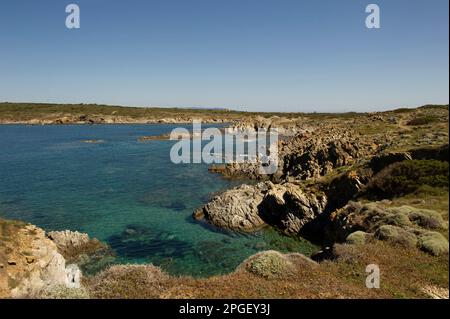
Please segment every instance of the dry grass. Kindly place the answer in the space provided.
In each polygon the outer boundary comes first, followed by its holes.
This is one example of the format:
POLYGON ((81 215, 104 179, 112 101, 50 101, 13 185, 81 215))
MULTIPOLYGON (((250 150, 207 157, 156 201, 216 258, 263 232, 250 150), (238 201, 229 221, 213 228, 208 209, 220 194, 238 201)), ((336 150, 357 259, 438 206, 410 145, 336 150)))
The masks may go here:
POLYGON ((294 258, 287 256, 293 267, 292 271, 270 278, 254 274, 241 267, 231 274, 202 279, 196 279, 189 277, 174 277, 166 275, 154 266, 115 266, 91 279, 87 279, 85 283, 92 298, 251 298, 286 298, 290 299, 309 298, 430 298, 423 288, 431 286, 441 290, 448 290, 448 254, 439 257, 435 257, 414 249, 410 249, 381 242, 372 242, 362 245, 338 244, 334 250, 337 259, 316 264, 307 261, 303 258, 294 258), (378 264, 381 270, 381 289, 368 289, 365 285, 366 274, 365 269, 368 264, 378 264))
POLYGON ((448 254, 437 257, 428 254, 415 249, 406 249, 401 246, 392 245, 384 242, 377 241, 363 246, 349 245, 336 245, 335 250, 339 258, 334 261, 324 263, 322 266, 332 273, 346 281, 358 283, 366 276, 365 271, 365 267, 370 264, 375 264, 379 265, 381 272, 381 288, 376 291, 378 297, 385 296, 392 298, 425 298, 429 297, 423 292, 423 288, 429 285, 436 286, 448 290, 449 286, 449 258, 448 254))

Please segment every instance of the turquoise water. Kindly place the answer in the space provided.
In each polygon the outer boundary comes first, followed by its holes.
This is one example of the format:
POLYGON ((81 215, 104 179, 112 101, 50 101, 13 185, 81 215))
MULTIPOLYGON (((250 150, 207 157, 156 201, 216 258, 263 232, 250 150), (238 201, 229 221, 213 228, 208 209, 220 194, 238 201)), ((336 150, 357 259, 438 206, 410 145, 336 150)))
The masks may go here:
POLYGON ((250 236, 221 231, 205 224, 194 221, 190 215, 196 208, 207 202, 212 194, 226 189, 236 184, 209 172, 205 164, 189 164, 177 165, 170 162, 169 154, 173 141, 160 141, 138 142, 137 137, 147 135, 157 135, 170 132, 175 126, 171 125, 104 125, 84 126, 78 125, 50 126, 0 125, 0 217, 27 221, 48 230, 79 230, 108 243, 116 252, 116 263, 152 263, 160 266, 170 273, 198 276, 207 276, 231 271, 245 258, 261 250, 272 249, 310 253, 313 248, 309 243, 297 241, 280 235, 271 229, 250 236), (103 143, 93 144, 82 142, 89 139, 103 140, 103 143))

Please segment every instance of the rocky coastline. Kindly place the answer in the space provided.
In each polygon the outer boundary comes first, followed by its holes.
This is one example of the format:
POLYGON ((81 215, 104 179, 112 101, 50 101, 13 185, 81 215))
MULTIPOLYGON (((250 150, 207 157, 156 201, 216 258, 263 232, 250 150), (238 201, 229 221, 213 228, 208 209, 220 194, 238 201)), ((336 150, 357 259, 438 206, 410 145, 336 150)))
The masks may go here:
MULTIPOLYGON (((244 178, 255 183, 246 183, 217 195, 192 214, 196 221, 205 221, 219 228, 244 233, 251 233, 266 227, 272 227, 287 236, 308 239, 323 248, 311 256, 265 251, 248 258, 231 274, 209 278, 172 277, 153 265, 114 265, 114 252, 105 244, 84 234, 71 231, 49 232, 25 223, 0 220, 0 298, 172 298, 261 297, 261 290, 268 295, 295 298, 392 298, 400 294, 413 297, 448 298, 448 260, 449 256, 448 225, 448 106, 329 118, 311 117, 292 119, 278 117, 245 119, 232 124, 232 128, 252 129, 281 127, 284 136, 279 142, 279 163, 277 173, 261 177, 254 163, 235 163, 210 167, 211 171, 229 178, 244 178), (387 288, 376 291, 361 288, 359 280, 364 276, 365 266, 372 263, 380 264, 386 271, 387 288), (80 286, 68 288, 75 278, 80 278, 80 286), (425 263, 431 270, 422 268, 425 263), (408 276, 412 279, 398 281, 408 276)), ((152 137, 144 140, 154 140, 162 137, 152 137)))

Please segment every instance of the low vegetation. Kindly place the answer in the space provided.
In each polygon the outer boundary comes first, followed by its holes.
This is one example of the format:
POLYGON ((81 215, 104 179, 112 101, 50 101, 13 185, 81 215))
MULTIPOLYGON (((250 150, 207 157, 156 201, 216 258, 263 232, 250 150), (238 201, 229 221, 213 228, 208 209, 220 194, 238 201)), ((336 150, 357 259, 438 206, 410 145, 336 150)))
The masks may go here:
POLYGON ((443 188, 448 189, 449 183, 449 166, 448 162, 432 160, 412 160, 394 163, 381 171, 371 180, 367 188, 367 193, 383 198, 388 198, 399 197, 420 191, 426 191, 430 188, 443 188))
POLYGON ((438 117, 431 115, 424 115, 426 116, 422 116, 416 117, 408 121, 407 125, 413 126, 417 126, 430 124, 438 121, 439 120, 438 117))
POLYGON ((282 254, 276 251, 267 251, 255 255, 251 257, 251 258, 244 262, 246 270, 253 274, 264 278, 271 279, 286 276, 293 271, 293 266, 291 262, 282 254))
POLYGON ((429 231, 419 235, 419 247, 423 250, 435 256, 443 255, 444 254, 448 254, 449 250, 449 242, 441 233, 429 231))

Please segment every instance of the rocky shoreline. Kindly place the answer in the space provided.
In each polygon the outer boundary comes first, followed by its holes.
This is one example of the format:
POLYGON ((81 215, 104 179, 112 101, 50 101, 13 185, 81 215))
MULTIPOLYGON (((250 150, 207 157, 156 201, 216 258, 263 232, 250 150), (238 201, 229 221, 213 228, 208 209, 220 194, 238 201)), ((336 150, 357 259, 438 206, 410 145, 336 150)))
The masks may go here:
MULTIPOLYGON (((55 117, 43 119, 18 120, 12 120, 0 119, 0 125, 16 125, 20 124, 27 125, 79 125, 88 124, 92 125, 97 124, 192 124, 194 118, 158 118, 154 119, 142 118, 134 119, 136 118, 112 116, 96 117, 82 115, 80 116, 69 116, 55 117)), ((202 118, 202 123, 213 124, 219 124, 226 123, 226 120, 217 118, 202 118)))
MULTIPOLYGON (((279 165, 276 174, 261 177, 254 163, 237 163, 210 167, 211 171, 232 178, 242 177, 256 182, 241 185, 217 195, 192 214, 197 221, 203 220, 219 228, 250 234, 265 227, 272 227, 288 236, 304 238, 320 245, 322 249, 311 256, 265 251, 248 258, 231 274, 209 278, 172 277, 153 265, 114 265, 114 253, 107 245, 78 232, 67 231, 46 233, 34 225, 0 220, 0 298, 192 298, 284 296, 291 298, 391 298, 400 295, 417 297, 448 298, 448 161, 448 108, 439 107, 332 118, 299 118, 295 120, 277 117, 248 119, 235 123, 231 127, 250 129, 281 127, 285 135, 279 142, 279 165), (364 289, 364 268, 373 262, 383 267, 387 288, 377 291, 364 289), (71 288, 74 278, 80 278, 80 286, 71 288), (430 265, 430 271, 422 265, 430 265)), ((163 137, 151 137, 143 141, 163 137)))
MULTIPOLYGON (((264 181, 249 185, 242 185, 215 196, 211 201, 193 213, 195 220, 204 220, 217 227, 234 231, 250 233, 264 227, 273 227, 289 236, 302 237, 323 246, 323 250, 312 257, 317 260, 327 260, 335 258, 333 247, 340 243, 364 245, 369 242, 382 241, 409 249, 418 249, 433 256, 448 255, 449 250, 448 233, 448 207, 443 211, 420 207, 415 204, 427 201, 428 193, 421 194, 419 190, 442 186, 442 191, 448 195, 448 163, 449 159, 448 138, 448 110, 425 110, 420 108, 409 112, 368 114, 340 122, 308 124, 308 131, 301 130, 289 138, 279 141, 278 172, 270 176, 258 175, 258 165, 251 163, 234 163, 222 165, 213 165, 209 170, 229 178, 244 178, 264 181), (438 125, 421 122, 423 118, 435 118, 438 125), (406 197, 412 205, 401 205, 396 203, 406 197), (381 124, 379 131, 371 132, 374 122, 381 124), (415 193, 417 203, 408 196, 415 193), (432 182, 442 178, 442 184, 432 182)), ((263 127, 273 126, 263 121, 263 127)))

